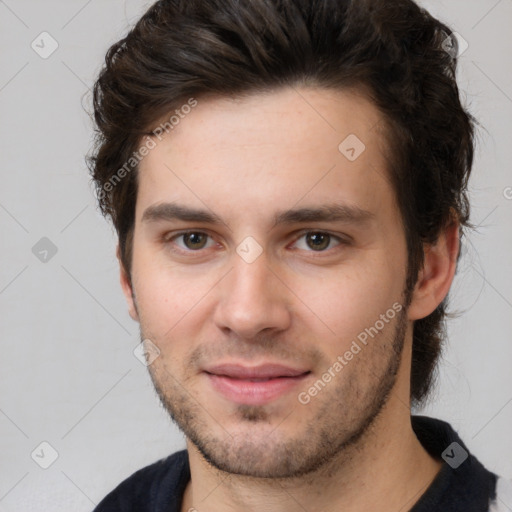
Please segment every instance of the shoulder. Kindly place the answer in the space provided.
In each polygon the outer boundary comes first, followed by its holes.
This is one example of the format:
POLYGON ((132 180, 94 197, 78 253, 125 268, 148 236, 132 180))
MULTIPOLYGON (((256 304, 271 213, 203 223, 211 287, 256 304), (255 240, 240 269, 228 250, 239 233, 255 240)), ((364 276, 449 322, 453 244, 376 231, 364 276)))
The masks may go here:
POLYGON ((512 480, 508 480, 500 476, 499 476, 497 481, 496 488, 496 496, 490 505, 489 512, 509 512, 512 508, 512 480))
POLYGON ((182 450, 145 467, 137 471, 123 481, 102 500, 93 512, 135 512, 156 511, 162 509, 169 510, 169 503, 180 501, 185 487, 190 477, 187 450, 182 450))
POLYGON ((501 505, 498 481, 498 475, 488 469, 473 455, 457 433, 448 422, 424 416, 412 416, 412 425, 418 439, 426 450, 436 459, 443 462, 441 470, 412 510, 416 512, 426 512, 432 510, 476 512, 486 511, 497 512, 503 512, 501 508, 490 508, 491 504, 501 505))

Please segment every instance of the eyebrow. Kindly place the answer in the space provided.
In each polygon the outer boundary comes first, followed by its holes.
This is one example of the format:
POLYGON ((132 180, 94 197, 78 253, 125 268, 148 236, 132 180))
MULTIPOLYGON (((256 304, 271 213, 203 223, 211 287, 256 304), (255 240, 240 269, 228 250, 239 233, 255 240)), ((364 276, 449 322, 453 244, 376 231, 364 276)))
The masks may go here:
MULTIPOLYGON (((316 207, 299 208, 278 212, 274 215, 274 226, 280 224, 288 224, 314 222, 345 222, 359 224, 367 223, 375 217, 374 213, 356 206, 334 203, 316 207)), ((186 222, 194 222, 210 224, 225 224, 219 216, 210 211, 206 210, 193 208, 175 203, 162 203, 150 206, 143 212, 142 219, 143 223, 178 220, 186 222)))

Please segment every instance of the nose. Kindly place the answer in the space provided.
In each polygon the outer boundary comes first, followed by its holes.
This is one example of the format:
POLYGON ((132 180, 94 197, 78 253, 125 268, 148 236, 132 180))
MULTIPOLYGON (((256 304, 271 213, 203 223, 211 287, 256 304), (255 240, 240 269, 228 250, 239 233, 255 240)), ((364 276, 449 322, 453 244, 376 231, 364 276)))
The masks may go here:
POLYGON ((221 282, 217 291, 220 295, 214 315, 214 321, 219 328, 224 331, 230 331, 240 337, 248 340, 252 339, 265 329, 279 331, 285 330, 290 324, 291 320, 290 307, 291 293, 284 283, 283 277, 279 276, 279 272, 270 267, 264 252, 253 263, 248 263, 236 254, 233 258, 233 268, 221 282))

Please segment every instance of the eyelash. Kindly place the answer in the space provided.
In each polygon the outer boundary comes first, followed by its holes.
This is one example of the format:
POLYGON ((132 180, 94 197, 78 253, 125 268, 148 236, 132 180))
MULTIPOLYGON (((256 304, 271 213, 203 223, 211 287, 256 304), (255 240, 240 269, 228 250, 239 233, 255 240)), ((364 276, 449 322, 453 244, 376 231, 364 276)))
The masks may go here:
MULTIPOLYGON (((187 250, 179 248, 177 249, 174 245, 175 240, 188 234, 197 234, 204 235, 212 239, 212 238, 206 231, 192 230, 185 230, 171 235, 173 236, 164 235, 163 240, 164 243, 169 246, 171 251, 179 255, 183 255, 190 256, 197 252, 199 257, 202 251, 206 250, 207 248, 203 249, 193 250, 189 249, 187 250)), ((305 230, 300 232, 296 238, 295 238, 293 243, 297 243, 300 239, 309 234, 315 234, 326 235, 330 237, 330 243, 333 239, 339 243, 334 248, 318 251, 310 250, 305 252, 312 253, 313 257, 322 257, 322 255, 331 251, 337 247, 350 245, 350 239, 338 236, 326 231, 312 230, 305 230)))

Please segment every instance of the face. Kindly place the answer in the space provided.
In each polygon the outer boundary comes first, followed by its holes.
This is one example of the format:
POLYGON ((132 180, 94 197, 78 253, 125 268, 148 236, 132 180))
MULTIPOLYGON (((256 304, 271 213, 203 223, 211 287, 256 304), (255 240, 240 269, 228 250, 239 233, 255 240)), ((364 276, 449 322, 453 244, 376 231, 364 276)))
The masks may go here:
POLYGON ((148 368, 160 399, 187 438, 212 465, 232 473, 272 478, 303 475, 318 468, 363 435, 384 405, 396 382, 407 324, 404 291, 407 263, 406 243, 400 215, 387 174, 382 117, 372 104, 356 93, 310 89, 286 89, 243 99, 209 99, 203 101, 153 148, 140 164, 131 274, 134 298, 124 282, 132 316, 140 322, 142 339, 149 339, 161 352, 148 368))

